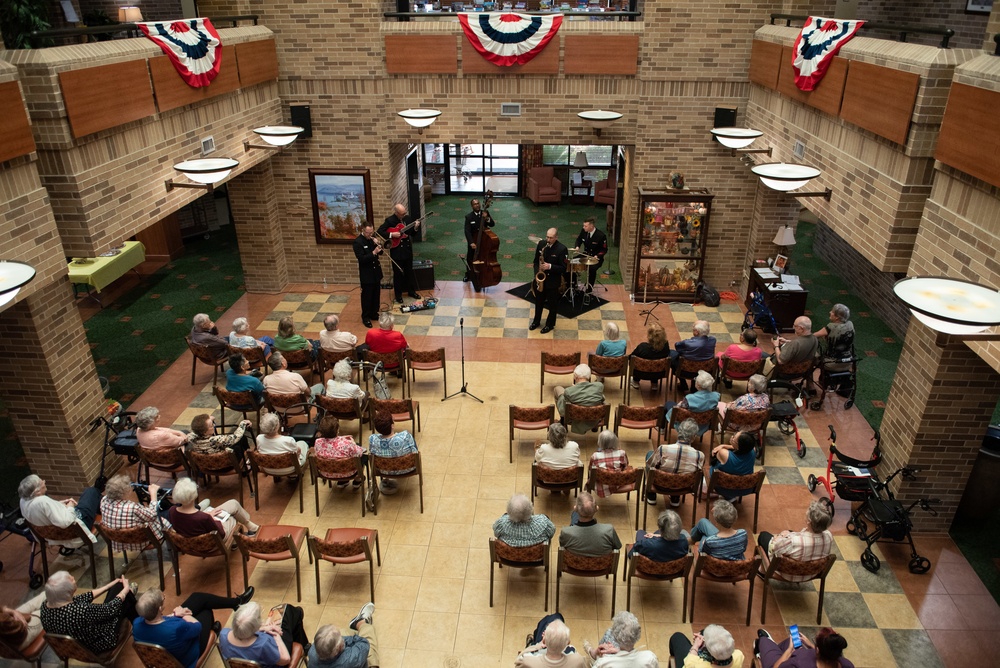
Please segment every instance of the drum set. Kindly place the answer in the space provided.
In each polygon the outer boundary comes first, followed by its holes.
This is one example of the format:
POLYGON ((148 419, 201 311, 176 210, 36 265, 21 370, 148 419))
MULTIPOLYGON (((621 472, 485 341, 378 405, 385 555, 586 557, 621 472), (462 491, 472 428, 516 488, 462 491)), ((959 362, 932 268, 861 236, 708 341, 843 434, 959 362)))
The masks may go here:
POLYGON ((600 258, 582 253, 578 253, 576 257, 568 260, 569 278, 568 286, 562 296, 569 299, 572 305, 576 306, 575 298, 578 292, 582 297, 582 305, 590 303, 590 296, 595 286, 589 282, 589 270, 600 263, 600 258))

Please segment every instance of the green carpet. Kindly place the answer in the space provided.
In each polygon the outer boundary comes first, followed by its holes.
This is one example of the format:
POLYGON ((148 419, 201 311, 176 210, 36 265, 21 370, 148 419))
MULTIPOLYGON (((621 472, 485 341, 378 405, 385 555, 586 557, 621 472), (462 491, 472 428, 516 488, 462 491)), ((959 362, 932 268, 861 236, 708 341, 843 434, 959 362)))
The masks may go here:
MULTIPOLYGON (((532 261, 537 241, 529 241, 529 235, 544 239, 548 228, 555 227, 559 230, 559 240, 569 247, 573 246, 586 218, 593 217, 598 228, 605 231, 606 208, 587 205, 534 205, 529 199, 513 198, 496 198, 489 211, 497 222, 493 230, 501 240, 497 259, 501 265, 504 280, 522 284, 533 278, 532 261)), ((435 263, 435 280, 461 280, 465 273, 465 265, 459 255, 465 255, 464 217, 471 211, 469 196, 436 196, 427 204, 426 211, 437 214, 427 219, 424 242, 414 244, 414 254, 416 259, 429 259, 435 263)), ((617 248, 608 253, 601 271, 615 270, 613 275, 599 274, 598 280, 606 284, 621 284, 622 280, 617 264, 617 248)))

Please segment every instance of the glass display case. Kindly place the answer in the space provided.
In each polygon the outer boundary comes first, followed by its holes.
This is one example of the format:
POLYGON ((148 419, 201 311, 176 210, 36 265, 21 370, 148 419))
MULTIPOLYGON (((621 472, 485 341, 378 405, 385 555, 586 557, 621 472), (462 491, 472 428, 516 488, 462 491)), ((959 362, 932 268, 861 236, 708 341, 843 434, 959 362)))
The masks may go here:
POLYGON ((634 285, 635 300, 644 302, 653 300, 694 302, 698 284, 702 279, 707 236, 713 195, 706 189, 665 190, 658 193, 639 189, 639 246, 636 258, 634 285))

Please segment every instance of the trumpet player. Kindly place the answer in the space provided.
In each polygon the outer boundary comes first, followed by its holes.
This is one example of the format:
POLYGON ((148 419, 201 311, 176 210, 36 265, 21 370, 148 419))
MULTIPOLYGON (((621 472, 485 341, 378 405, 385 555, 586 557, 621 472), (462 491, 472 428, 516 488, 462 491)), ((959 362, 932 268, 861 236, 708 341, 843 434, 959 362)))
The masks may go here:
POLYGON ((529 326, 529 330, 533 330, 539 327, 543 307, 547 306, 548 314, 545 325, 541 331, 542 335, 554 329, 556 321, 556 311, 560 293, 560 281, 566 270, 568 251, 567 247, 558 241, 558 229, 550 228, 547 232, 546 239, 538 242, 534 258, 533 265, 536 276, 543 275, 544 280, 540 290, 536 290, 536 302, 534 318, 529 326))
POLYGON ((584 221, 582 230, 576 240, 576 246, 573 250, 587 256, 599 259, 597 263, 589 266, 589 280, 585 290, 590 293, 596 283, 598 270, 603 264, 605 256, 608 251, 607 235, 595 227, 594 218, 589 218, 584 221))

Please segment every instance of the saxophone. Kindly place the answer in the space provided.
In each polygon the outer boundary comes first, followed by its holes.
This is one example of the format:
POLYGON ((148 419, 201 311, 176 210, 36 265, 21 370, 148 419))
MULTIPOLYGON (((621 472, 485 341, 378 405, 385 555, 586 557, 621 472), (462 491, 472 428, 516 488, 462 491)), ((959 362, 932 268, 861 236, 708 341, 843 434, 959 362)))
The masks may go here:
POLYGON ((546 278, 546 273, 540 269, 540 265, 543 261, 542 252, 538 250, 539 270, 535 276, 533 286, 532 284, 531 292, 537 296, 544 289, 544 285, 546 278))

